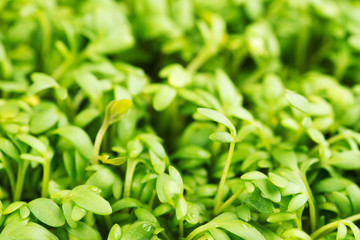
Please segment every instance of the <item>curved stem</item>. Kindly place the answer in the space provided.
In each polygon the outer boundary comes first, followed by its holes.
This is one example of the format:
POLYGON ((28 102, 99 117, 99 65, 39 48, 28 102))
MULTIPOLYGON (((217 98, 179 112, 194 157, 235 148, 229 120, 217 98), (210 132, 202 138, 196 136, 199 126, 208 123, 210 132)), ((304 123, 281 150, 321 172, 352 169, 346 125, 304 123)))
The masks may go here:
POLYGON ((14 196, 15 186, 15 179, 11 165, 12 164, 9 164, 5 158, 5 156, 4 156, 0 153, 1 162, 2 162, 9 179, 10 183, 11 190, 14 196))
POLYGON ((354 215, 342 220, 338 220, 331 223, 325 225, 318 229, 314 232, 311 234, 311 238, 315 240, 319 238, 328 232, 332 231, 333 230, 337 227, 340 222, 345 220, 353 222, 356 221, 360 220, 360 214, 355 214, 357 215, 354 215))
POLYGON ((223 172, 221 178, 219 185, 218 191, 216 195, 215 200, 214 213, 217 212, 217 208, 218 209, 221 202, 222 193, 226 180, 229 169, 231 162, 235 146, 235 144, 233 141, 230 145, 229 151, 223 172))
POLYGON ((96 137, 93 150, 92 157, 92 161, 91 159, 92 164, 98 164, 98 157, 102 141, 106 131, 109 125, 106 121, 104 121, 99 130, 96 136, 96 137))
POLYGON ((187 67, 186 67, 189 72, 195 72, 210 58, 213 54, 208 50, 209 49, 205 47, 203 48, 202 48, 192 61, 189 63, 187 67))
POLYGON ((207 224, 200 226, 192 231, 186 238, 186 240, 190 240, 197 236, 198 234, 207 230, 210 228, 207 224))
POLYGON ((317 212, 315 204, 315 200, 308 182, 306 178, 307 177, 303 175, 305 174, 301 174, 301 176, 300 176, 307 190, 307 192, 309 196, 308 202, 309 206, 310 224, 311 228, 311 232, 313 232, 316 230, 317 226, 317 212))
POLYGON ((215 211, 214 210, 215 215, 217 215, 223 211, 232 204, 245 189, 245 188, 244 184, 237 192, 232 195, 229 199, 225 201, 225 203, 215 211))

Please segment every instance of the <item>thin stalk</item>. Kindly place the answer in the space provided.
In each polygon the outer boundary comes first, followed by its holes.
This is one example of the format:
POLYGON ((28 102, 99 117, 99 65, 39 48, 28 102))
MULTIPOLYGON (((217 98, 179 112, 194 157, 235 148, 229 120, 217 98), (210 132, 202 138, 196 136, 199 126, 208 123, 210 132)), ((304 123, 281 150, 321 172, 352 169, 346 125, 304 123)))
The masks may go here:
POLYGON ((189 72, 195 72, 209 59, 213 54, 208 50, 209 49, 205 47, 203 48, 202 48, 192 61, 189 63, 187 67, 186 67, 189 72))
MULTIPOLYGON (((41 11, 40 10, 37 14, 41 28, 43 36, 42 49, 42 56, 44 60, 45 60, 50 48, 51 38, 51 27, 49 21, 49 20, 46 15, 45 12, 41 11)), ((43 64, 45 63, 43 60, 43 64)))
POLYGON ((228 199, 223 203, 221 207, 215 211, 214 210, 215 215, 218 215, 219 214, 232 204, 239 196, 245 189, 245 185, 244 184, 241 188, 228 199))
POLYGON ((319 238, 328 232, 329 232, 335 229, 341 221, 345 220, 353 222, 360 220, 360 214, 356 214, 356 215, 351 216, 345 219, 335 221, 331 223, 325 225, 318 229, 310 235, 313 240, 315 240, 319 238))
POLYGON ((41 196, 43 197, 47 197, 49 193, 48 192, 49 186, 50 174, 51 162, 48 160, 46 158, 43 167, 43 174, 42 189, 41 196))
POLYGON ((298 229, 302 229, 302 215, 303 209, 298 211, 297 210, 295 221, 298 229))
POLYGON ((201 226, 193 230, 186 238, 186 240, 190 240, 194 238, 194 237, 200 233, 205 231, 212 227, 209 227, 206 223, 205 225, 201 225, 201 226))
POLYGON ((226 180, 229 169, 231 162, 235 146, 235 144, 233 141, 230 145, 229 151, 223 172, 221 178, 219 185, 218 191, 216 195, 215 200, 214 213, 218 211, 217 210, 219 207, 221 203, 221 199, 222 193, 226 180))
POLYGON ((136 165, 139 162, 134 159, 129 158, 127 162, 125 177, 124 190, 124 198, 129 198, 131 193, 131 188, 132 180, 136 165))
POLYGON ((15 187, 15 179, 11 165, 12 164, 9 164, 5 158, 6 157, 1 154, 0 153, 1 161, 2 162, 6 172, 9 178, 11 190, 14 195, 15 187))
POLYGON ((304 174, 300 174, 302 175, 300 176, 307 190, 307 192, 309 196, 308 202, 309 206, 310 224, 311 228, 311 232, 313 232, 316 230, 317 226, 317 211, 315 205, 315 200, 308 182, 305 175, 304 174))
POLYGON ((21 198, 23 187, 24 182, 27 169, 29 163, 27 162, 29 161, 23 161, 19 166, 18 171, 16 184, 15 189, 14 197, 14 201, 20 201, 21 199, 21 198))
POLYGON ((261 129, 258 128, 257 131, 261 140, 263 143, 267 151, 271 152, 271 145, 261 129))
POLYGON ((104 218, 106 225, 108 229, 112 229, 111 228, 113 225, 112 219, 111 219, 110 215, 105 215, 104 218))
POLYGON ((184 231, 183 218, 180 218, 179 221, 179 238, 183 238, 184 234, 184 231))
POLYGON ((93 150, 92 157, 92 164, 98 164, 98 157, 101 145, 101 143, 108 127, 109 125, 107 121, 104 121, 101 126, 96 136, 96 137, 93 150))

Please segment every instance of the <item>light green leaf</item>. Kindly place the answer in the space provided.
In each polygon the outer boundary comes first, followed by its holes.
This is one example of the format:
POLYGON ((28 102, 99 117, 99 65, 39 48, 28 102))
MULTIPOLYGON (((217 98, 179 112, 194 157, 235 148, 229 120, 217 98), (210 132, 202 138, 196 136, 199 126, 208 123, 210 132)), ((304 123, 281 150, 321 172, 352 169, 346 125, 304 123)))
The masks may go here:
POLYGON ((313 240, 308 234, 303 231, 299 230, 301 229, 292 228, 288 228, 290 229, 286 229, 282 234, 282 237, 286 238, 284 239, 291 238, 289 239, 294 238, 302 240, 313 240))
POLYGON ((106 164, 117 166, 119 166, 125 163, 126 161, 126 157, 119 157, 113 158, 109 158, 109 155, 105 154, 106 155, 98 156, 98 159, 102 162, 106 164))
POLYGON ((360 240, 360 229, 352 222, 348 220, 342 220, 342 224, 343 223, 349 226, 352 231, 353 234, 355 238, 355 240, 360 240))
POLYGON ((267 219, 267 221, 273 223, 282 222, 295 219, 296 218, 296 214, 294 213, 282 212, 280 213, 275 213, 270 215, 267 219))
POLYGON ((219 229, 216 228, 212 228, 208 230, 211 235, 215 240, 219 239, 224 240, 231 240, 231 238, 223 231, 219 229))
POLYGON ((224 222, 220 224, 220 227, 225 229, 230 232, 244 239, 245 240, 255 240, 253 239, 261 240, 265 240, 264 236, 259 232, 256 228, 249 224, 240 220, 232 220, 234 221, 224 222))
POLYGON ((20 211, 20 215, 23 219, 28 217, 29 216, 31 212, 29 208, 25 205, 21 207, 19 213, 20 211))
POLYGON ((110 230, 107 240, 120 240, 121 238, 121 229, 119 225, 118 224, 114 224, 110 230))
POLYGON ((354 151, 344 151, 342 152, 338 152, 333 154, 333 155, 328 161, 329 164, 344 170, 351 170, 360 169, 360 152, 354 151))
POLYGON ((21 154, 20 157, 22 159, 29 161, 38 162, 36 163, 44 164, 45 161, 44 158, 33 154, 29 154, 23 153, 25 154, 21 154))
POLYGON ((77 227, 75 228, 67 228, 68 232, 72 235, 79 239, 96 240, 101 240, 99 233, 87 224, 83 222, 79 222, 77 227))
POLYGON ((74 74, 74 78, 75 80, 81 88, 92 100, 96 102, 100 100, 102 97, 103 91, 102 86, 99 81, 92 73, 85 71, 76 71, 74 74))
POLYGON ((59 119, 59 116, 56 108, 52 105, 42 103, 37 109, 37 110, 30 120, 30 132, 34 134, 38 134, 44 132, 48 130, 56 124, 59 119))
POLYGON ((211 134, 209 137, 212 141, 218 142, 227 143, 235 142, 234 138, 227 132, 220 131, 222 132, 216 132, 211 134))
POLYGON ((28 205, 30 209, 34 216, 42 222, 50 226, 55 227, 60 227, 64 225, 65 223, 65 218, 59 206, 51 200, 49 199, 43 198, 39 198, 29 202, 29 204, 28 205))
POLYGON ((91 160, 93 146, 92 142, 90 138, 84 130, 78 127, 74 126, 64 126, 53 131, 54 134, 57 134, 69 140, 80 153, 89 160, 90 158, 91 160))
POLYGON ((132 108, 133 104, 133 103, 131 100, 127 99, 122 99, 118 100, 114 100, 110 102, 107 106, 105 116, 105 120, 103 121, 109 121, 110 125, 111 124, 118 121, 122 119, 128 111, 132 108))
POLYGON ((241 179, 248 180, 265 179, 269 178, 263 173, 258 171, 251 171, 246 173, 241 176, 241 179))
POLYGON ((186 214, 185 219, 188 223, 195 225, 196 224, 200 221, 200 214, 198 209, 196 205, 190 202, 188 202, 187 205, 188 205, 188 209, 186 214))
POLYGON ((27 204, 26 202, 21 201, 17 201, 12 203, 4 209, 3 214, 6 215, 7 215, 19 209, 23 206, 27 204))
POLYGON ((285 97, 289 104, 295 108, 307 114, 310 114, 310 105, 307 99, 303 96, 294 92, 289 90, 285 90, 285 97))
POLYGON ((27 92, 28 96, 31 96, 36 94, 43 90, 50 88, 58 87, 59 85, 52 77, 46 74, 42 73, 33 73, 31 76, 32 81, 35 82, 29 87, 27 92))
POLYGON ((45 154, 47 149, 46 145, 41 141, 37 138, 31 135, 23 134, 16 135, 18 136, 16 137, 21 141, 25 143, 37 151, 42 154, 45 154))
POLYGON ((174 99, 177 93, 177 92, 174 88, 164 85, 156 92, 153 101, 153 106, 156 111, 162 111, 168 107, 174 99))
POLYGON ((89 211, 99 215, 108 215, 112 213, 112 209, 109 203, 103 198, 99 195, 92 191, 87 189, 80 186, 73 189, 71 195, 71 199, 79 206, 89 211))
POLYGON ((160 204, 159 206, 155 208, 153 212, 155 216, 160 216, 165 214, 168 213, 173 210, 173 207, 171 205, 167 204, 160 204))
POLYGON ((288 184, 288 180, 274 173, 270 172, 269 174, 269 178, 270 182, 271 182, 276 186, 281 188, 285 188, 288 184))
POLYGON ((170 179, 178 184, 181 188, 182 190, 184 187, 182 178, 180 174, 176 168, 172 166, 171 167, 170 165, 169 170, 170 179))
POLYGON ((170 181, 170 176, 166 174, 162 173, 158 176, 156 184, 157 195, 161 203, 167 203, 169 199, 169 197, 166 192, 165 189, 166 184, 170 181))
POLYGON ((338 224, 337 233, 336 240, 341 240, 345 239, 345 238, 347 234, 347 229, 345 225, 341 222, 338 224))
POLYGON ((74 120, 75 125, 76 125, 82 128, 86 126, 96 118, 100 115, 98 110, 93 108, 88 108, 84 110, 77 114, 74 120))
POLYGON ((344 193, 335 191, 334 193, 333 191, 329 197, 329 199, 330 201, 336 204, 342 215, 346 216, 350 216, 352 212, 352 208, 351 203, 349 199, 344 193))
POLYGON ((72 215, 72 211, 74 207, 75 206, 71 200, 65 200, 62 205, 62 209, 67 223, 71 228, 76 228, 78 225, 78 223, 73 220, 71 216, 72 215))
POLYGON ((237 216, 242 220, 246 222, 250 221, 251 217, 251 213, 250 208, 243 204, 239 206, 238 206, 235 211, 236 211, 237 216))
POLYGON ((176 209, 176 216, 178 220, 182 219, 186 214, 188 210, 188 206, 186 200, 183 198, 179 198, 179 199, 176 204, 175 211, 176 209))
POLYGON ((274 207, 271 201, 261 196, 261 193, 259 189, 255 188, 255 189, 248 198, 245 199, 245 203, 254 208, 258 211, 262 213, 272 213, 274 208, 274 207))
POLYGON ((215 73, 215 80, 216 86, 218 90, 223 107, 226 108, 229 106, 237 106, 241 105, 242 98, 238 91, 238 90, 230 79, 225 72, 221 69, 217 69, 215 73))
POLYGON ((139 200, 131 198, 124 198, 115 202, 112 206, 113 213, 123 209, 135 207, 143 207, 143 205, 139 200))
POLYGON ((193 145, 189 145, 176 151, 174 155, 172 155, 173 158, 190 159, 209 159, 211 156, 210 152, 201 147, 193 145))
POLYGON ((138 221, 140 222, 136 222, 125 229, 124 230, 121 240, 135 240, 133 239, 142 240, 146 240, 150 239, 153 234, 155 230, 154 225, 153 227, 152 223, 145 221, 138 221))
POLYGON ((279 189, 268 180, 266 179, 256 179, 258 180, 253 180, 253 182, 261 191, 264 197, 269 199, 273 201, 274 202, 280 202, 281 198, 281 195, 279 189))
POLYGON ((346 187, 346 192, 351 202, 353 209, 354 213, 360 212, 360 189, 358 185, 354 184, 351 184, 346 187))
POLYGON ((236 130, 234 126, 230 120, 221 113, 217 111, 211 109, 203 108, 198 108, 197 111, 202 115, 214 121, 222 124, 229 128, 233 134, 234 135, 236 134, 236 130))
POLYGON ((14 144, 6 138, 0 137, 0 150, 7 155, 16 160, 19 159, 19 152, 16 148, 14 144))
POLYGON ((326 141, 324 135, 318 130, 314 128, 310 128, 306 129, 306 130, 309 136, 313 141, 317 143, 322 144, 326 143, 326 141))
POLYGON ((71 215, 72 220, 74 221, 78 221, 82 219, 86 214, 86 210, 82 208, 77 205, 75 205, 72 210, 71 215))
POLYGON ((156 226, 160 226, 158 221, 154 215, 148 210, 144 208, 137 208, 135 211, 135 215, 136 215, 139 221, 147 221, 152 223, 156 226))
POLYGON ((164 173, 166 165, 164 160, 161 160, 154 152, 150 150, 149 153, 150 153, 150 157, 151 163, 154 168, 154 170, 158 173, 164 173))
POLYGON ((290 200, 290 201, 288 205, 288 211, 293 212, 304 206, 307 201, 310 198, 307 195, 303 194, 299 194, 295 196, 290 200))
POLYGON ((255 121, 254 120, 254 117, 252 115, 249 111, 242 107, 239 107, 232 109, 230 113, 233 116, 237 118, 251 122, 255 121))
POLYGON ((29 223, 28 225, 19 227, 13 230, 9 235, 13 240, 59 240, 58 237, 45 228, 38 224, 34 223, 29 223))

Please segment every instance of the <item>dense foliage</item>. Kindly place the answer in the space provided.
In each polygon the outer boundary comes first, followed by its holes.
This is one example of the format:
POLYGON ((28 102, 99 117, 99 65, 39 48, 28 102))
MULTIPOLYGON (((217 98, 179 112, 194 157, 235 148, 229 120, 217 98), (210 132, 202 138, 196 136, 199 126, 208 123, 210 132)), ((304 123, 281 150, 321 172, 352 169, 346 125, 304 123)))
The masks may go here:
POLYGON ((214 239, 218 240, 237 239, 259 240, 264 239, 360 239, 360 230, 356 222, 360 219, 360 60, 360 5, 358 1, 340 0, 186 0, 0 0, 0 240, 78 240, 214 239))

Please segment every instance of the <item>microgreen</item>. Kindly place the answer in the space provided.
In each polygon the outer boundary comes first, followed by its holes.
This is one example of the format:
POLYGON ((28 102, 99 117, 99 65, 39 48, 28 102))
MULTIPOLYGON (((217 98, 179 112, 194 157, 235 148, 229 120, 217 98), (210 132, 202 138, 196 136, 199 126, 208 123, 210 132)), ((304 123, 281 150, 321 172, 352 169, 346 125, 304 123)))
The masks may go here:
POLYGON ((360 64, 358 60, 360 48, 360 9, 357 1, 347 0, 296 1, 290 0, 193 0, 73 1, 57 0, 37 1, 33 0, 13 1, 0 1, 0 240, 92 240, 177 239, 190 240, 211 239, 279 240, 283 239, 324 240, 360 239, 360 133, 360 64))

